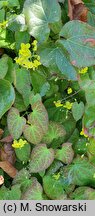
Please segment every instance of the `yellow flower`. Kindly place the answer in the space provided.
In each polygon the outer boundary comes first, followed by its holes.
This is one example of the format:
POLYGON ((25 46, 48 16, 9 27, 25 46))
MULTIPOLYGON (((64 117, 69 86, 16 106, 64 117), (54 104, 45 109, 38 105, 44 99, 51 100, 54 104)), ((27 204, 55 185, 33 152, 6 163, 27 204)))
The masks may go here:
POLYGON ((84 67, 86 68, 83 68, 80 70, 79 71, 80 74, 84 74, 88 72, 88 67, 84 67))
POLYGON ((58 107, 62 107, 64 105, 60 103, 62 102, 59 100, 58 101, 54 101, 55 106, 58 107))
POLYGON ((64 106, 63 104, 63 107, 68 109, 69 111, 72 107, 73 103, 71 103, 68 101, 67 100, 64 106))
POLYGON ((60 173, 56 174, 54 174, 53 177, 55 180, 59 180, 60 176, 60 173))
POLYGON ((25 57, 26 57, 30 58, 31 57, 31 53, 30 50, 24 50, 20 49, 19 52, 19 54, 25 57))
MULTIPOLYGON (((34 70, 39 66, 41 65, 40 58, 40 56, 32 54, 34 55, 32 56, 30 49, 29 51, 30 45, 28 42, 27 44, 21 43, 21 49, 19 51, 19 57, 16 57, 15 59, 16 63, 20 65, 21 66, 22 66, 28 69, 32 69, 34 70), (33 62, 32 60, 33 58, 33 62)), ((35 39, 33 42, 34 46, 35 44, 36 46, 37 42, 35 39)))
POLYGON ((7 25, 8 21, 2 21, 4 22, 0 23, 0 27, 3 28, 5 28, 7 25))
POLYGON ((30 58, 31 57, 31 53, 29 49, 30 48, 30 44, 28 42, 27 44, 21 43, 21 49, 19 51, 19 55, 23 55, 21 56, 30 58))
POLYGON ((18 141, 16 140, 15 139, 12 145, 13 148, 22 148, 26 143, 27 145, 27 141, 25 140, 19 139, 18 141))
POLYGON ((41 62, 37 60, 34 60, 33 63, 33 70, 36 70, 34 69, 41 65, 41 62))
POLYGON ((69 87, 67 90, 67 93, 70 94, 72 93, 72 88, 69 87))
POLYGON ((27 44, 21 43, 21 49, 24 50, 28 50, 30 48, 30 44, 28 42, 27 44))
POLYGON ((82 130, 80 133, 80 135, 82 135, 87 138, 88 136, 89 135, 85 134, 83 127, 82 130))
POLYGON ((37 40, 34 40, 32 43, 33 49, 32 47, 33 51, 37 51, 37 40))
POLYGON ((22 65, 23 65, 24 59, 23 57, 19 57, 17 58, 16 56, 15 60, 17 64, 22 65))

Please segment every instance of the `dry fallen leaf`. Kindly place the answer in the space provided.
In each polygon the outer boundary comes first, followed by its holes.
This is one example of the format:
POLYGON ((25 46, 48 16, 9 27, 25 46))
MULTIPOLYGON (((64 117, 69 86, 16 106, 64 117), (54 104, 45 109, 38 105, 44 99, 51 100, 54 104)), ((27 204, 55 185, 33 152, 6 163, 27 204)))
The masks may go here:
POLYGON ((12 164, 7 161, 2 161, 4 162, 0 162, 0 168, 1 168, 12 178, 14 178, 16 176, 17 172, 18 172, 16 168, 12 166, 12 164))
POLYGON ((14 164, 16 160, 16 158, 14 150, 11 145, 11 143, 5 143, 1 149, 0 150, 0 157, 1 161, 7 161, 11 163, 12 164, 14 164))
POLYGON ((68 15, 71 21, 72 20, 80 20, 84 22, 88 21, 87 20, 87 16, 88 10, 84 4, 85 3, 81 0, 68 0, 68 12, 69 10, 68 15))
POLYGON ((13 139, 11 135, 10 135, 6 137, 5 137, 0 140, 0 142, 5 143, 9 143, 13 141, 13 139))

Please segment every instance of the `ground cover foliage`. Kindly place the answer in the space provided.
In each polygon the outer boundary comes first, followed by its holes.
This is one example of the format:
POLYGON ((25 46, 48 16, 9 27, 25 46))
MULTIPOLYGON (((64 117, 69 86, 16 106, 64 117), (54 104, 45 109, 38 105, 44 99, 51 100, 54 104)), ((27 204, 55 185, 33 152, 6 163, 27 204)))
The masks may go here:
POLYGON ((0 0, 0 186, 0 200, 50 200, 64 200, 68 199, 79 200, 91 200, 95 199, 95 65, 95 5, 94 0, 67 0, 24 0, 0 0))

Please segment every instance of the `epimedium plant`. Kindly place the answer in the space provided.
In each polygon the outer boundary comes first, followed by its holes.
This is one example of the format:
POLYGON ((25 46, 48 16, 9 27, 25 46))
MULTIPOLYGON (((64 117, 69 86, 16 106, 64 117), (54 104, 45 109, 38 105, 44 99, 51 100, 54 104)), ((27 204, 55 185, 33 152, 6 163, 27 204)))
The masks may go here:
POLYGON ((18 199, 42 200, 55 199, 59 200, 70 199, 95 199, 95 107, 95 87, 94 83, 95 79, 95 28, 94 23, 95 17, 95 11, 91 5, 93 5, 93 0, 91 0, 90 6, 86 1, 82 1, 89 10, 88 15, 87 22, 76 20, 70 21, 68 17, 68 1, 46 0, 7 0, 5 1, 0 1, 0 93, 0 183, 0 199, 3 200, 7 199, 11 200, 18 199))

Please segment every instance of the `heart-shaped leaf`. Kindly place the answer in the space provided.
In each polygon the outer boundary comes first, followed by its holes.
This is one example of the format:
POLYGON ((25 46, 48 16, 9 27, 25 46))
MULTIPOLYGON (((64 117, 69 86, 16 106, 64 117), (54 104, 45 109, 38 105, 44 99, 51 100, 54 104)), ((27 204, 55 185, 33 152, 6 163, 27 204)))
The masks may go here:
POLYGON ((8 111, 11 107, 14 102, 15 98, 14 88, 12 86, 9 82, 10 81, 5 80, 1 80, 0 78, 0 119, 4 114, 4 113, 8 111))
POLYGON ((56 180, 53 176, 47 175, 48 176, 44 176, 43 180, 43 184, 44 190, 46 194, 50 199, 55 199, 53 200, 59 199, 60 195, 61 197, 62 195, 63 199, 66 199, 66 194, 64 190, 63 191, 63 186, 61 181, 59 180, 61 179, 56 180))
POLYGON ((67 180, 68 181, 72 184, 74 184, 78 186, 92 185, 90 186, 95 187, 95 177, 94 179, 95 171, 95 166, 88 161, 87 158, 80 158, 82 157, 74 159, 72 164, 69 165, 64 167, 63 170, 63 174, 64 176, 67 180))
POLYGON ((43 199, 42 194, 43 190, 41 185, 34 176, 33 178, 32 176, 31 181, 32 183, 31 184, 27 189, 25 192, 26 193, 23 193, 21 198, 23 199, 21 200, 42 200, 43 199))
POLYGON ((23 126, 24 127, 26 123, 26 119, 24 117, 20 117, 20 116, 19 112, 16 108, 12 107, 9 112, 7 117, 8 127, 10 133, 14 139, 18 139, 21 135, 23 130, 23 126))
POLYGON ((17 90, 22 96, 24 100, 25 105, 28 106, 29 104, 29 99, 31 92, 31 84, 29 71, 26 70, 28 69, 23 68, 19 68, 15 67, 14 70, 14 74, 15 78, 14 80, 14 84, 17 90))
POLYGON ((71 194, 70 198, 74 200, 95 200, 95 189, 89 187, 83 186, 84 187, 79 187, 75 189, 75 191, 71 194))
POLYGON ((12 184, 14 185, 18 185, 17 184, 21 186, 22 193, 23 192, 27 191, 26 190, 26 188, 27 188, 31 185, 31 181, 30 178, 29 180, 30 176, 28 169, 27 171, 26 168, 21 169, 19 172, 18 171, 14 179, 13 180, 12 184))
POLYGON ((78 121, 80 119, 81 119, 82 116, 84 112, 84 104, 85 103, 81 102, 79 104, 76 102, 74 102, 72 108, 72 113, 75 120, 78 121))
POLYGON ((43 142, 47 143, 47 144, 51 143, 54 139, 58 139, 59 137, 63 137, 66 133, 63 126, 61 124, 54 122, 50 122, 49 125, 48 130, 44 137, 43 138, 43 142))
POLYGON ((29 168, 30 172, 35 173, 40 172, 47 169, 52 163, 54 159, 54 150, 52 149, 48 149, 46 145, 47 144, 40 144, 40 145, 36 147, 32 150, 31 159, 30 163, 29 164, 29 168))
POLYGON ((70 164, 72 161, 74 156, 74 152, 72 148, 72 144, 70 143, 65 143, 62 145, 62 149, 57 149, 55 152, 55 158, 61 161, 66 164, 70 164))
POLYGON ((50 23, 54 23, 59 21, 61 17, 61 12, 60 7, 57 1, 45 0, 26 0, 24 4, 24 8, 23 10, 26 20, 28 27, 29 33, 39 41, 43 41, 47 39, 49 35, 50 31, 49 25, 50 23), (48 11, 47 9, 48 7, 48 11))
POLYGON ((44 66, 49 67, 50 67, 54 70, 56 69, 60 71, 62 75, 63 75, 67 78, 71 80, 77 80, 77 73, 75 69, 68 60, 65 55, 63 51, 60 47, 58 43, 55 44, 57 45, 52 44, 48 44, 48 43, 44 45, 39 48, 39 54, 41 58, 41 62, 44 66))
POLYGON ((24 137, 31 143, 35 144, 39 144, 40 143, 42 139, 44 134, 47 132, 48 128, 48 115, 46 110, 44 106, 41 101, 41 98, 39 94, 36 95, 31 98, 31 104, 33 112, 29 114, 28 119, 30 125, 26 125, 24 128, 23 133, 24 133, 24 137))
POLYGON ((78 21, 79 20, 76 20, 69 22, 64 25, 60 33, 60 36, 64 38, 60 40, 60 44, 64 47, 65 47, 68 52, 69 52, 70 56, 70 58, 71 62, 75 62, 74 64, 79 67, 85 67, 90 66, 95 64, 95 45, 94 47, 95 39, 95 28, 92 27, 86 23, 78 21))
POLYGON ((21 194, 20 185, 15 185, 11 187, 11 191, 10 189, 7 195, 7 200, 20 200, 21 198, 21 194))
POLYGON ((20 148, 15 149, 15 151, 17 158, 21 161, 25 163, 27 163, 29 160, 31 149, 30 144, 28 143, 26 143, 23 147, 19 149, 20 148))

